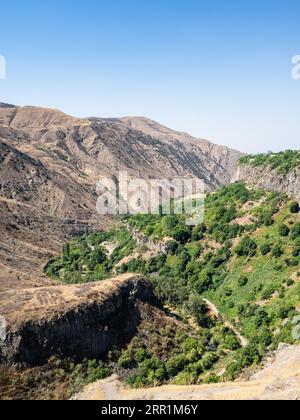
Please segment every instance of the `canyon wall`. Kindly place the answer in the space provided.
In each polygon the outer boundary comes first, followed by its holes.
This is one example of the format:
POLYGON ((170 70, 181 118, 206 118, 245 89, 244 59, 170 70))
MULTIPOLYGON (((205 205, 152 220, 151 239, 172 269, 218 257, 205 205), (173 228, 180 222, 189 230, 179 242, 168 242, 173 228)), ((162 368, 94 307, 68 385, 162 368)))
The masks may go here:
POLYGON ((52 356, 57 356, 61 358, 71 357, 78 361, 87 358, 92 359, 103 355, 114 347, 123 346, 131 340, 141 319, 140 302, 146 302, 155 306, 156 302, 151 284, 141 276, 133 275, 124 275, 108 281, 80 285, 45 287, 46 288, 9 291, 0 293, 0 315, 5 318, 7 325, 7 331, 6 338, 0 342, 0 362, 7 364, 21 364, 34 366, 44 364, 52 356))
POLYGON ((239 165, 233 181, 243 181, 252 187, 261 188, 272 191, 276 191, 280 193, 287 193, 289 197, 294 198, 300 201, 300 167, 296 168, 285 175, 280 173, 275 169, 262 167, 256 167, 249 165, 239 165))

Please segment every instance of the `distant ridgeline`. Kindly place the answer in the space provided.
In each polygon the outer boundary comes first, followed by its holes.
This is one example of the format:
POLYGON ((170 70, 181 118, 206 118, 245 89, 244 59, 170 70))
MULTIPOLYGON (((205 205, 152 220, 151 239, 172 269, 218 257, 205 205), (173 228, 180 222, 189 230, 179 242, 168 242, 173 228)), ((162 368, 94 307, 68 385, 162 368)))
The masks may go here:
MULTIPOLYGON (((184 319, 187 328, 192 323, 191 332, 169 330, 149 332, 148 342, 144 337, 138 337, 116 357, 115 364, 131 386, 148 386, 166 383, 187 384, 215 382, 236 378, 244 368, 260 362, 269 349, 276 349, 281 342, 294 343, 299 338, 295 332, 300 306, 300 238, 299 205, 297 201, 289 199, 286 194, 247 188, 244 183, 238 182, 207 195, 205 205, 205 222, 195 227, 186 226, 184 216, 166 215, 139 215, 127 218, 123 226, 107 233, 100 233, 75 239, 66 245, 61 256, 47 265, 46 273, 53 278, 66 283, 100 280, 119 273, 134 272, 143 274, 152 280, 158 297, 164 306, 184 319), (166 252, 161 252, 152 243, 167 243, 166 252), (137 240, 136 231, 145 241, 137 240)), ((282 154, 256 157, 243 157, 242 162, 258 165, 272 165, 283 172, 299 164, 299 152, 286 152, 282 154)))
POLYGON ((277 169, 281 174, 285 175, 287 174, 298 166, 300 166, 300 151, 287 150, 287 151, 276 153, 271 152, 267 154, 250 155, 244 156, 240 158, 240 163, 257 167, 269 167, 272 169, 277 169))

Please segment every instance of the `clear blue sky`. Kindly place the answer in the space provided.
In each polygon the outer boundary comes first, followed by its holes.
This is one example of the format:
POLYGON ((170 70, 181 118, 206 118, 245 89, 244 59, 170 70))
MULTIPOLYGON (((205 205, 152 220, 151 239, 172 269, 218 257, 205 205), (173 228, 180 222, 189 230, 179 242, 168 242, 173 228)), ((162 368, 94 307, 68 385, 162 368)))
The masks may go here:
POLYGON ((248 152, 300 148, 300 82, 291 78, 292 57, 300 53, 300 0, 107 0, 25 0, 1 2, 0 53, 7 59, 7 81, 0 80, 0 101, 23 105, 27 104, 57 108, 77 116, 108 116, 144 115, 176 129, 248 152))

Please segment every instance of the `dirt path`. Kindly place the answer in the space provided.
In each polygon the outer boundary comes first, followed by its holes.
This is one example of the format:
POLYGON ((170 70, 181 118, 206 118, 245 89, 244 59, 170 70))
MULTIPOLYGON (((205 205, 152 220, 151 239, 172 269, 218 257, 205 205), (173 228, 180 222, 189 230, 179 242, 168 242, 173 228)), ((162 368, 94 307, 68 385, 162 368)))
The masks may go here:
POLYGON ((232 330, 240 341, 242 347, 245 348, 248 344, 248 340, 240 334, 238 330, 234 327, 234 325, 229 322, 225 320, 221 313, 220 313, 218 309, 212 302, 207 299, 203 299, 206 304, 208 305, 209 309, 216 318, 224 322, 224 325, 232 330))
POLYGON ((97 401, 102 400, 153 400, 157 401, 162 400, 265 400, 298 400, 300 396, 300 347, 285 346, 278 351, 275 360, 273 360, 261 371, 253 376, 249 382, 244 382, 224 383, 213 385, 185 386, 165 386, 149 389, 130 389, 120 382, 117 376, 89 385, 80 393, 73 397, 73 400, 93 400, 97 401))

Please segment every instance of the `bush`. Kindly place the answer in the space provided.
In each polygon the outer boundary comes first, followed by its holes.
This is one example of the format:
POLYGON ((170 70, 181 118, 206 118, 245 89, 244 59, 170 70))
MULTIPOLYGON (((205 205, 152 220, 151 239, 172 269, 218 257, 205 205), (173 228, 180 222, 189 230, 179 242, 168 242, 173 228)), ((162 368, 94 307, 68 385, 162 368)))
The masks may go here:
POLYGON ((200 224, 200 225, 194 227, 193 231, 192 232, 192 241, 199 241, 203 239, 204 238, 204 234, 206 231, 207 230, 205 225, 204 224, 200 224))
POLYGON ((167 248, 167 253, 171 255, 175 255, 177 251, 179 246, 178 242, 174 241, 170 241, 169 243, 168 241, 167 248))
POLYGON ((191 294, 187 307, 189 312, 196 320, 199 325, 205 328, 211 325, 211 320, 208 313, 209 313, 208 307, 206 303, 204 302, 202 298, 195 294, 191 294))
POLYGON ((299 237, 300 239, 300 223, 296 223, 291 230, 291 238, 294 240, 298 239, 299 237))
POLYGON ((248 282, 248 278, 244 276, 240 278, 238 282, 239 286, 242 287, 246 286, 248 282))
POLYGON ((279 228, 279 235, 283 237, 285 237, 289 236, 290 230, 287 226, 283 224, 283 226, 282 224, 279 228))
POLYGON ((186 227, 181 227, 179 226, 173 230, 172 233, 173 238, 178 242, 184 245, 185 244, 189 241, 191 237, 191 233, 190 229, 186 227))
POLYGON ((270 253, 271 251, 271 246, 268 244, 264 244, 260 247, 260 251, 263 256, 264 256, 270 253))
POLYGON ((282 246, 280 244, 276 244, 278 245, 275 245, 272 251, 272 253, 273 257, 278 258, 280 258, 283 254, 282 246))
POLYGON ((202 359, 202 365, 204 369, 204 370, 208 370, 212 368, 215 363, 219 360, 217 353, 210 352, 205 354, 204 355, 202 359))
POLYGON ((289 207, 291 213, 296 214, 300 212, 300 207, 298 202, 295 201, 291 203, 289 207))
POLYGON ((288 287, 290 287, 294 285, 294 281, 292 279, 288 279, 286 283, 288 287))
POLYGON ((183 355, 178 355, 180 356, 174 356, 170 358, 166 364, 166 370, 169 376, 172 377, 176 376, 177 374, 183 370, 187 362, 186 359, 187 358, 183 355))
POLYGON ((135 361, 131 355, 128 351, 124 351, 120 357, 118 361, 118 368, 123 369, 129 369, 135 366, 135 361))
POLYGON ((257 246, 256 242, 249 237, 250 236, 245 236, 237 247, 235 251, 238 256, 253 256, 256 254, 257 246))

